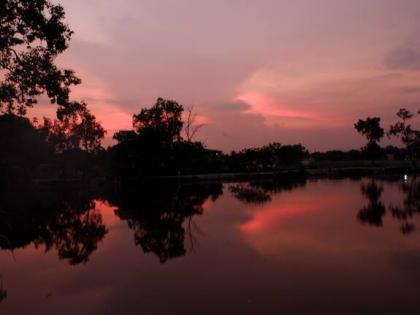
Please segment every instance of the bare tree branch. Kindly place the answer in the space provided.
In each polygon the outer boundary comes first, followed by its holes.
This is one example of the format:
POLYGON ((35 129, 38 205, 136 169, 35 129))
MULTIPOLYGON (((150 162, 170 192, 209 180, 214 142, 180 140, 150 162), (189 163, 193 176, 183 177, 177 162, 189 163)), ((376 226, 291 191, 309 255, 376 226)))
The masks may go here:
POLYGON ((188 142, 192 142, 194 138, 197 133, 201 128, 205 126, 205 124, 195 124, 195 123, 197 119, 197 115, 194 111, 194 106, 191 106, 186 109, 187 114, 187 118, 185 124, 185 134, 188 142))

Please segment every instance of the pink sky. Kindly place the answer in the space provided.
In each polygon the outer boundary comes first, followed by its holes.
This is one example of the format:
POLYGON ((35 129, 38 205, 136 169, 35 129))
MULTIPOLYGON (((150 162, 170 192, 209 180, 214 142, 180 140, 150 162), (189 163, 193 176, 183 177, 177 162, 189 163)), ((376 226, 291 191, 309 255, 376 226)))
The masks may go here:
MULTIPOLYGON (((132 113, 152 104, 157 97, 174 99, 187 107, 193 105, 203 121, 208 122, 197 137, 210 147, 228 150, 261 145, 274 141, 285 143, 300 142, 312 150, 359 148, 365 141, 353 131, 353 123, 359 118, 375 115, 381 116, 387 126, 392 120, 397 110, 402 106, 415 110, 420 108, 420 41, 417 33, 420 28, 420 2, 416 0, 260 0, 159 0, 63 0, 68 22, 75 32, 69 50, 59 59, 62 65, 76 70, 83 81, 82 85, 74 90, 74 97, 85 100, 108 131, 108 138, 118 129, 130 128, 132 113)), ((49 107, 39 107, 35 112, 39 115, 53 112, 49 107)))

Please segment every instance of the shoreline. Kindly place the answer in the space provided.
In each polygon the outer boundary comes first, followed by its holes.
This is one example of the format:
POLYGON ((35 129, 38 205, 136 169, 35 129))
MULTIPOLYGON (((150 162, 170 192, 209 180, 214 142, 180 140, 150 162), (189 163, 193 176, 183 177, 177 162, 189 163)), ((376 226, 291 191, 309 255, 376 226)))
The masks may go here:
POLYGON ((180 182, 198 182, 221 181, 225 182, 242 181, 264 179, 274 179, 278 180, 296 177, 315 178, 328 178, 378 176, 399 176, 416 174, 420 170, 412 166, 411 162, 405 161, 394 161, 396 162, 383 161, 373 164, 362 161, 340 161, 328 163, 324 162, 314 164, 307 166, 301 165, 297 165, 273 171, 249 172, 229 172, 207 173, 180 175, 168 175, 141 177, 136 177, 121 179, 115 177, 99 176, 90 178, 86 177, 52 178, 44 177, 33 178, 31 181, 38 184, 52 184, 56 183, 71 184, 78 184, 82 182, 87 182, 100 185, 107 182, 113 182, 117 184, 124 182, 130 183, 153 182, 157 181, 180 182))
POLYGON ((296 169, 284 171, 268 172, 236 173, 197 174, 193 175, 158 176, 149 178, 150 180, 161 181, 198 181, 196 182, 217 180, 224 181, 246 180, 257 179, 277 179, 295 177, 317 178, 328 177, 377 176, 375 175, 397 175, 416 174, 418 170, 417 169, 403 168, 381 168, 383 167, 371 168, 349 167, 347 168, 333 168, 311 169, 296 169))

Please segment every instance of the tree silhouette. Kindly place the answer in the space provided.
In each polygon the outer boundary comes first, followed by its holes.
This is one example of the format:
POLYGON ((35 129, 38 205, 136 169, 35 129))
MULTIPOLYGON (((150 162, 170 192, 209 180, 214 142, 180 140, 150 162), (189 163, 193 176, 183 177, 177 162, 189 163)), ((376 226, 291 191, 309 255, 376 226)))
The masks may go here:
POLYGON ((195 136, 200 129, 206 125, 202 124, 197 124, 196 122, 197 118, 197 114, 194 111, 194 107, 192 106, 187 108, 187 115, 185 123, 185 133, 186 139, 188 142, 192 142, 192 141, 195 137, 195 136))
POLYGON ((367 138, 368 142, 364 149, 366 153, 372 160, 372 161, 379 157, 381 153, 380 147, 378 143, 384 136, 384 129, 380 125, 380 117, 369 117, 364 120, 360 120, 355 124, 355 128, 359 133, 367 138))
POLYGON ((137 135, 135 131, 131 130, 122 130, 117 132, 113 135, 113 139, 117 141, 119 143, 136 140, 135 139, 137 138, 137 135))
POLYGON ((36 125, 37 128, 40 134, 56 153, 62 153, 69 150, 80 148, 84 149, 87 152, 93 153, 98 151, 101 147, 101 141, 104 137, 106 132, 102 126, 97 122, 95 116, 90 113, 85 103, 76 103, 75 105, 69 113, 57 119, 52 120, 48 118, 44 118, 43 124, 36 125))
POLYGON ((0 115, 0 171, 3 177, 11 181, 20 178, 27 178, 36 166, 45 161, 51 156, 51 152, 46 144, 28 119, 10 114, 0 115))
POLYGON ((295 165, 301 163, 303 159, 309 155, 305 147, 299 144, 295 145, 284 145, 274 142, 259 148, 252 148, 244 149, 238 152, 232 152, 228 159, 229 169, 235 171, 274 171, 284 166, 295 165))
POLYGON ((401 140, 406 147, 407 151, 409 154, 410 159, 414 164, 419 155, 420 151, 420 131, 413 129, 411 125, 407 121, 414 117, 415 115, 406 109, 402 107, 397 114, 400 120, 396 123, 390 127, 388 134, 390 136, 395 136, 401 139, 401 140))
POLYGON ((148 176, 193 174, 203 172, 213 172, 219 170, 221 152, 206 149, 203 143, 192 141, 195 126, 191 120, 192 112, 188 117, 189 139, 185 140, 181 134, 184 123, 182 119, 183 106, 174 101, 158 98, 155 104, 150 108, 143 108, 139 114, 133 115, 133 124, 134 130, 125 130, 115 133, 113 138, 120 142, 107 152, 112 173, 119 178, 126 179, 131 179, 148 176))
MULTIPOLYGON (((28 107, 32 107, 38 102, 37 98, 42 95, 46 95, 52 104, 58 104, 57 113, 57 121, 51 122, 46 121, 42 129, 46 132, 53 123, 56 128, 52 129, 62 128, 61 135, 71 133, 70 143, 74 146, 80 146, 87 150, 93 150, 98 148, 100 141, 104 136, 104 131, 95 118, 87 109, 85 103, 70 100, 70 86, 81 84, 81 80, 77 77, 72 70, 59 68, 56 64, 56 58, 67 49, 69 41, 73 33, 64 21, 65 15, 63 7, 48 0, 3 0, 0 4, 0 112, 10 114, 25 115, 28 107)), ((48 140, 54 136, 48 136, 48 140)))
POLYGON ((70 85, 80 84, 80 80, 75 76, 72 70, 58 68, 55 63, 55 58, 67 49, 72 32, 64 21, 65 14, 62 6, 54 4, 47 0, 27 0, 23 1, 17 0, 3 0, 0 5, 0 29, 1 39, 0 43, 1 57, 1 71, 4 78, 0 85, 1 108, 8 113, 15 113, 24 114, 27 107, 31 107, 37 103, 36 96, 46 93, 52 103, 56 103, 61 107, 66 108, 69 103, 70 85))
POLYGON ((133 125, 136 131, 140 136, 151 137, 157 140, 166 143, 172 143, 175 141, 180 141, 183 124, 182 118, 183 106, 172 100, 165 100, 161 98, 158 98, 154 106, 150 108, 145 108, 140 111, 140 113, 133 116, 133 125))

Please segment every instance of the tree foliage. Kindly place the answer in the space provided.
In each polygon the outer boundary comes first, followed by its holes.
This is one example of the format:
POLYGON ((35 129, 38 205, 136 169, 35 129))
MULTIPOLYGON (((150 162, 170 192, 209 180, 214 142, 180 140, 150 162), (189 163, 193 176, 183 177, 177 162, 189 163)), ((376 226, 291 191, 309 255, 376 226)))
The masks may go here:
POLYGON ((182 135, 184 123, 183 118, 184 106, 174 101, 158 98, 153 107, 141 109, 140 113, 133 116, 133 124, 134 130, 125 130, 115 133, 113 137, 119 143, 110 150, 112 171, 121 177, 133 177, 153 175, 163 175, 190 174, 204 172, 213 172, 219 170, 220 156, 218 151, 207 150, 201 142, 192 141, 197 127, 194 123, 194 113, 190 109, 186 118, 189 131, 185 140, 182 135))
POLYGON ((232 152, 229 158, 229 168, 238 171, 272 171, 284 166, 298 164, 309 155, 305 147, 299 144, 295 145, 283 145, 279 143, 272 143, 259 148, 251 148, 242 150, 238 152, 232 152))
POLYGON ((44 117, 42 124, 37 124, 38 131, 51 147, 53 147, 56 153, 62 153, 68 150, 81 148, 88 152, 97 152, 101 147, 101 141, 105 135, 105 131, 101 125, 96 120, 95 116, 91 114, 87 108, 85 103, 76 103, 77 107, 73 108, 69 114, 63 116, 61 120, 57 119, 52 120, 44 117))
POLYGON ((383 129, 380 124, 381 119, 378 117, 368 117, 364 120, 359 120, 354 126, 357 131, 362 135, 365 136, 368 141, 367 145, 362 149, 365 153, 372 161, 377 158, 381 157, 381 149, 379 145, 379 141, 383 138, 385 133, 383 129))
POLYGON ((55 60, 58 55, 67 49, 72 32, 64 21, 65 13, 63 7, 46 0, 3 0, 0 4, 0 68, 1 72, 0 93, 0 109, 4 112, 25 115, 26 109, 37 103, 37 97, 45 93, 51 102, 59 105, 59 111, 66 110, 70 103, 69 98, 70 86, 80 84, 80 79, 76 77, 73 71, 68 69, 61 69, 55 64, 55 60))
POLYGON ((58 104, 56 120, 44 119, 44 123, 40 130, 47 140, 51 144, 60 152, 69 148, 80 147, 88 151, 96 150, 105 134, 104 130, 87 108, 85 103, 70 100, 70 86, 81 84, 81 80, 76 76, 73 70, 59 68, 56 64, 56 58, 67 49, 70 40, 73 33, 65 22, 65 13, 63 7, 48 0, 3 0, 0 4, 0 112, 9 114, 25 115, 28 109, 38 102, 39 96, 46 96, 52 104, 58 104))
POLYGON ((158 98, 155 104, 150 108, 143 108, 139 114, 133 115, 133 127, 140 136, 151 137, 159 141, 166 143, 171 143, 182 139, 181 133, 183 126, 182 116, 183 110, 183 106, 172 100, 165 100, 162 98, 158 98))
POLYGON ((45 142, 31 123, 29 119, 13 115, 6 114, 4 115, 0 115, 0 173, 9 180, 16 178, 16 175, 26 176, 38 165, 45 162, 50 157, 50 150, 45 142), (9 174, 10 171, 14 174, 9 174))
POLYGON ((378 143, 384 136, 384 130, 380 125, 380 121, 382 120, 378 117, 369 117, 365 119, 367 120, 359 120, 355 125, 355 129, 361 134, 366 137, 369 143, 378 143))
POLYGON ((402 107, 396 115, 401 119, 389 128, 388 136, 394 136, 400 138, 404 145, 405 145, 408 152, 411 160, 417 159, 420 152, 420 131, 414 129, 408 121, 416 115, 406 109, 402 107))

